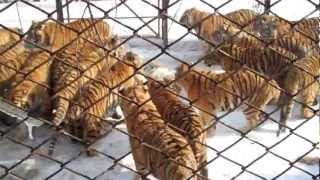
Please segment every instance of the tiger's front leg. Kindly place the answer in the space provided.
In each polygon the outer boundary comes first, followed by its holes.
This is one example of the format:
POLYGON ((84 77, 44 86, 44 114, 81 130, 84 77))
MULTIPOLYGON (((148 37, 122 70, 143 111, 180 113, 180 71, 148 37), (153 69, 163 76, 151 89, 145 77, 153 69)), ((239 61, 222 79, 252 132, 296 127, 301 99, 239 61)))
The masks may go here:
POLYGON ((303 118, 307 118, 308 119, 312 117, 313 115, 314 117, 315 111, 310 107, 312 107, 316 99, 316 93, 314 92, 309 92, 308 95, 307 93, 303 99, 303 104, 301 108, 301 113, 303 117, 303 118))

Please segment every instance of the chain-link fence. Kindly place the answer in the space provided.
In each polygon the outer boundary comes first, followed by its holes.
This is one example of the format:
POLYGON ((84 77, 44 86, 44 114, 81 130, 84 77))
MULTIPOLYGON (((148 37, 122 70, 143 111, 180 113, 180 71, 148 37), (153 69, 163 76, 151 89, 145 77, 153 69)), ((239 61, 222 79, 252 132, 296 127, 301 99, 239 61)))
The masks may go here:
POLYGON ((38 1, 13 0, 0 2, 0 83, 1 97, 0 110, 1 114, 0 129, 0 179, 135 179, 197 179, 316 179, 320 178, 319 143, 320 130, 318 102, 320 63, 319 33, 320 29, 319 10, 320 2, 316 0, 287 1, 283 0, 262 1, 254 0, 241 1, 231 0, 204 1, 168 0, 139 1, 127 0, 38 1))

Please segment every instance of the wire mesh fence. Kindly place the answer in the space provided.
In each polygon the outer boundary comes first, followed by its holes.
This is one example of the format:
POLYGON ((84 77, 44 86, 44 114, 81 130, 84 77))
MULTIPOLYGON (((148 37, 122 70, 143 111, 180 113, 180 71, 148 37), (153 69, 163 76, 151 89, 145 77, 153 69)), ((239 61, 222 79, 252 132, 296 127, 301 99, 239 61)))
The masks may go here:
POLYGON ((134 179, 195 179, 316 179, 320 178, 319 143, 320 130, 318 102, 320 66, 319 43, 320 24, 319 15, 320 2, 316 0, 302 0, 294 4, 285 0, 263 1, 253 0, 246 3, 234 0, 220 1, 175 1, 91 0, 39 1, 12 0, 0 2, 0 88, 1 92, 0 111, 1 118, 0 125, 0 179, 134 179), (286 13, 292 4, 294 13, 286 13))

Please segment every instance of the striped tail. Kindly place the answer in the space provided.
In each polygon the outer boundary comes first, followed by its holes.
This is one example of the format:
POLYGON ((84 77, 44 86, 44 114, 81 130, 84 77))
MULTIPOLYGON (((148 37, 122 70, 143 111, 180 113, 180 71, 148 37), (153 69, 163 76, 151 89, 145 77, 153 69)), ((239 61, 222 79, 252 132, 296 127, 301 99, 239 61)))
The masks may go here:
POLYGON ((68 108, 70 103, 69 101, 62 98, 58 98, 56 101, 55 106, 56 108, 51 112, 54 114, 53 123, 54 126, 58 126, 62 123, 66 116, 68 108))
MULTIPOLYGON (((278 137, 282 132, 285 132, 286 130, 285 126, 287 126, 287 122, 291 115, 294 104, 293 99, 291 98, 286 97, 282 97, 280 106, 281 108, 281 112, 279 126, 277 134, 278 137)), ((284 94, 283 96, 285 96, 284 94)))
POLYGON ((57 135, 54 135, 51 140, 50 145, 49 143, 48 154, 50 156, 52 156, 54 152, 55 146, 58 140, 59 139, 55 136, 57 135))

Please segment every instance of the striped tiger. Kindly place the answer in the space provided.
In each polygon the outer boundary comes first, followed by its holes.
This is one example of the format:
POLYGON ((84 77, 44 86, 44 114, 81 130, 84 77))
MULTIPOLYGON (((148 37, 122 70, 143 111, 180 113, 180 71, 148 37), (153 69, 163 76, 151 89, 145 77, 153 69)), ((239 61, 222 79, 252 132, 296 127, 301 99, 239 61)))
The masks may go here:
POLYGON ((282 36, 293 36, 297 38, 302 42, 306 44, 312 45, 316 45, 318 43, 319 39, 319 29, 301 28, 301 24, 299 28, 299 24, 294 27, 295 28, 292 27, 294 23, 289 21, 286 21, 280 18, 274 16, 264 15, 262 17, 257 19, 254 24, 254 32, 255 32, 264 40, 271 40, 276 39, 282 36))
POLYGON ((50 107, 50 101, 48 87, 49 89, 50 82, 49 82, 51 71, 51 67, 53 60, 54 56, 51 57, 50 54, 42 50, 33 50, 30 55, 26 63, 26 64, 14 78, 13 82, 12 82, 8 97, 16 106, 21 108, 27 110, 32 113, 36 113, 40 112, 49 115, 50 107))
MULTIPOLYGON (((64 51, 69 51, 63 53, 53 65, 54 69, 53 74, 53 79, 52 81, 54 97, 53 110, 54 117, 53 118, 53 124, 56 126, 60 125, 63 121, 66 115, 70 102, 74 97, 79 89, 88 81, 95 78, 100 71, 104 68, 108 69, 116 62, 114 58, 108 58, 109 55, 116 56, 121 56, 125 48, 119 48, 113 51, 108 54, 101 48, 94 46, 89 46, 87 47, 83 47, 79 52, 67 49, 64 51)), ((111 38, 109 43, 107 43, 110 49, 117 47, 120 42, 111 38)))
POLYGON ((27 39, 37 44, 51 49, 51 51, 56 51, 67 45, 76 39, 75 43, 71 45, 80 49, 82 44, 87 40, 103 45, 105 41, 106 41, 111 37, 112 33, 111 28, 105 21, 101 20, 82 19, 78 20, 65 24, 61 24, 55 21, 48 21, 44 23, 42 22, 33 22, 31 26, 28 34, 27 39), (80 36, 77 34, 81 33, 80 36))
POLYGON ((187 141, 183 136, 167 126, 165 122, 161 119, 156 107, 150 99, 150 95, 146 86, 138 85, 137 86, 123 89, 120 93, 126 98, 122 98, 120 104, 126 119, 126 123, 130 137, 130 142, 134 161, 138 172, 144 179, 146 174, 151 172, 156 178, 163 180, 180 180, 184 179, 197 180, 193 173, 197 167, 197 162, 190 146, 187 141))
POLYGON ((158 111, 161 116, 167 122, 171 125, 173 129, 180 133, 183 137, 187 137, 187 139, 194 153, 199 166, 200 171, 202 176, 208 178, 207 159, 206 138, 206 134, 204 128, 204 123, 199 113, 195 111, 195 109, 184 103, 179 99, 175 93, 178 91, 171 92, 171 90, 167 89, 161 84, 155 81, 150 79, 148 82, 149 92, 151 96, 151 99, 157 108, 158 111))
MULTIPOLYGON (((255 12, 251 10, 246 9, 242 9, 235 11, 229 13, 225 15, 225 17, 218 15, 210 15, 210 13, 201 11, 195 8, 191 8, 186 10, 179 21, 182 25, 183 24, 189 28, 194 28, 197 34, 203 38, 208 41, 212 41, 212 34, 217 31, 220 27, 226 24, 234 26, 246 26, 244 30, 250 31, 254 27, 250 24, 255 18, 258 14, 255 12), (211 16, 208 18, 206 17, 211 16)), ((210 50, 210 46, 209 44, 205 42, 203 45, 206 50, 210 50)))
POLYGON ((217 45, 224 43, 230 43, 235 44, 242 47, 256 47, 265 48, 269 47, 274 49, 275 50, 279 47, 286 49, 286 50, 291 52, 297 56, 297 57, 302 58, 307 56, 314 55, 319 53, 319 49, 316 48, 311 45, 305 43, 300 41, 300 39, 294 36, 286 36, 280 37, 271 42, 265 42, 258 39, 245 32, 244 32, 239 29, 229 25, 224 25, 215 32, 212 36, 212 42, 217 45))
POLYGON ((276 80, 281 87, 282 78, 289 66, 293 60, 297 59, 297 56, 290 52, 282 48, 276 48, 276 50, 268 48, 254 47, 241 47, 234 44, 227 44, 222 46, 217 50, 213 52, 209 55, 211 56, 204 59, 204 63, 209 66, 214 65, 221 65, 223 69, 228 70, 236 70, 244 65, 254 70, 267 76, 271 77, 276 80))
MULTIPOLYGON (((269 82, 258 74, 252 72, 247 69, 239 69, 236 71, 227 71, 224 73, 218 73, 208 70, 203 70, 195 68, 190 68, 189 65, 183 64, 177 69, 177 76, 178 80, 177 83, 181 85, 186 91, 191 102, 201 109, 214 114, 218 112, 230 110, 241 105, 244 114, 249 122, 250 129, 254 128, 261 117, 261 112, 270 100, 277 99, 279 98, 280 93, 278 84, 273 80, 269 81, 269 82), (243 107, 242 103, 245 103, 243 107)), ((211 116, 206 113, 202 112, 201 113, 205 121, 209 121, 211 116)))
POLYGON ((297 27, 303 29, 319 29, 320 25, 320 18, 318 17, 310 17, 312 18, 307 18, 302 20, 296 21, 293 22, 296 23, 297 23, 297 27))
POLYGON ((142 63, 142 59, 138 55, 131 52, 128 52, 123 59, 125 62, 118 62, 111 67, 111 70, 107 69, 99 73, 96 79, 90 81, 84 86, 83 90, 79 91, 77 97, 76 95, 75 102, 71 106, 69 110, 66 118, 70 127, 70 131, 77 136, 84 139, 86 141, 91 142, 99 136, 103 129, 103 124, 101 121, 106 113, 106 112, 111 106, 113 104, 118 102, 118 97, 117 93, 120 87, 129 87, 134 85, 134 78, 132 77, 135 73, 135 68, 138 68, 142 63), (75 127, 80 127, 81 128, 72 128, 75 127))
POLYGON ((6 28, 8 29, 3 28, 1 29, 0 30, 0 46, 7 45, 11 43, 14 43, 20 40, 20 38, 19 34, 22 33, 21 29, 17 28, 6 28))
POLYGON ((0 85, 2 88, 6 87, 9 82, 14 76, 23 66, 28 58, 30 54, 30 52, 24 48, 23 42, 19 42, 19 43, 13 46, 13 47, 5 45, 0 47, 0 85))
POLYGON ((282 97, 282 102, 281 119, 280 117, 281 122, 278 133, 283 130, 281 124, 286 125, 287 120, 290 118, 292 111, 294 103, 293 99, 300 99, 300 102, 304 104, 301 109, 301 113, 304 118, 310 118, 314 116, 315 112, 311 107, 319 94, 320 94, 320 85, 317 79, 320 74, 320 57, 311 56, 301 59, 297 60, 294 64, 288 71, 284 79, 284 88, 289 95, 289 96, 286 95, 282 97))

